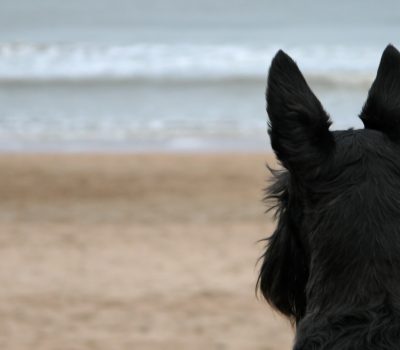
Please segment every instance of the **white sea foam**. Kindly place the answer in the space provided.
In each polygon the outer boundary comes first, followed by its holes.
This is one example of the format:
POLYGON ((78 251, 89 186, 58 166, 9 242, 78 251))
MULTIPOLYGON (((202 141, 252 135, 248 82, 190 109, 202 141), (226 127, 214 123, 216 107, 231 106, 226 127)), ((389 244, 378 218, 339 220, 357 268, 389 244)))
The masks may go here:
MULTIPOLYGON (((116 46, 73 44, 44 45, 8 43, 0 45, 0 81, 71 80, 166 80, 188 81, 192 80, 221 81, 240 79, 258 80, 265 79, 267 68, 273 56, 281 47, 277 44, 265 47, 224 45, 186 45, 140 44, 128 46, 116 46)), ((283 47, 298 63, 306 75, 315 82, 325 84, 334 84, 365 85, 371 82, 379 60, 380 48, 368 47, 319 46, 283 47)))

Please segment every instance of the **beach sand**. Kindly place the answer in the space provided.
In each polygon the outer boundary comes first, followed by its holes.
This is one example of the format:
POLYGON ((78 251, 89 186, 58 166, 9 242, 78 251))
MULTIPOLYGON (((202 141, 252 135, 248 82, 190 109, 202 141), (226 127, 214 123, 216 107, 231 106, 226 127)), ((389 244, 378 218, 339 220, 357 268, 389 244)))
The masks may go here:
POLYGON ((105 349, 171 350, 190 349, 290 349, 293 333, 288 322, 272 311, 261 298, 256 298, 257 259, 262 253, 263 243, 256 242, 272 232, 273 224, 261 201, 268 174, 264 163, 274 161, 271 156, 253 154, 193 155, 0 155, 0 349, 70 350, 105 349))

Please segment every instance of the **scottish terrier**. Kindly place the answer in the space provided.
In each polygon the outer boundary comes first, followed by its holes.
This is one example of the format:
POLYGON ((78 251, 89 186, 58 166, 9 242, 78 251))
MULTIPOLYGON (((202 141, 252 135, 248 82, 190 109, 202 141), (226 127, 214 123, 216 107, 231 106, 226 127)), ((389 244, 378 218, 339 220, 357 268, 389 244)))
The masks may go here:
POLYGON ((341 350, 400 349, 400 52, 390 44, 383 52, 376 76, 360 115, 365 129, 330 131, 330 118, 306 82, 295 62, 281 50, 276 54, 269 70, 266 94, 270 142, 283 170, 273 172, 273 182, 267 190, 267 199, 275 201, 271 208, 276 210, 277 226, 273 234, 267 240, 268 244, 262 260, 258 283, 259 288, 266 300, 276 309, 291 320, 296 330, 294 350, 330 349, 341 350))

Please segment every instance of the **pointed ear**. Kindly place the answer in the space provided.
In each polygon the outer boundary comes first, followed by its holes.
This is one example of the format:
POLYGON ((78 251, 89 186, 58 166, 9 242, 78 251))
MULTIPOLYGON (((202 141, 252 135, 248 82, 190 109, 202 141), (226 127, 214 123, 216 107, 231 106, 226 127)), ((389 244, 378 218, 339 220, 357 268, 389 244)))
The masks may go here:
POLYGON ((400 140, 400 52, 393 46, 388 44, 382 55, 378 69, 376 78, 369 91, 367 100, 361 112, 360 117, 364 124, 365 128, 374 129, 378 130, 388 135, 391 139, 400 140))
POLYGON ((279 51, 272 61, 268 78, 266 96, 269 119, 269 131, 272 147, 281 163, 290 170, 300 171, 318 164, 330 153, 334 146, 333 136, 329 130, 331 123, 329 117, 318 100, 309 87, 295 62, 283 51, 279 51))

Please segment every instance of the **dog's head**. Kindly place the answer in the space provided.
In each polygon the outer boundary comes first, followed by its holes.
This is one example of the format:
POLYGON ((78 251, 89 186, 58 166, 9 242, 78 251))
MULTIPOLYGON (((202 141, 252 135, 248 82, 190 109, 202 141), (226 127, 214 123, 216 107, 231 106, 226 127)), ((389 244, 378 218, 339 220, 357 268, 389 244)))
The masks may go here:
POLYGON ((366 128, 359 130, 329 131, 330 118, 308 85, 294 61, 282 51, 278 52, 272 62, 269 72, 266 95, 271 145, 284 169, 274 173, 274 180, 267 193, 267 198, 276 200, 278 227, 268 241, 259 276, 259 288, 269 303, 293 321, 298 321, 310 310, 317 312, 332 305, 360 304, 369 302, 372 296, 379 296, 384 288, 388 298, 396 297, 392 280, 400 277, 400 53, 390 44, 383 53, 376 77, 360 116, 366 128))

